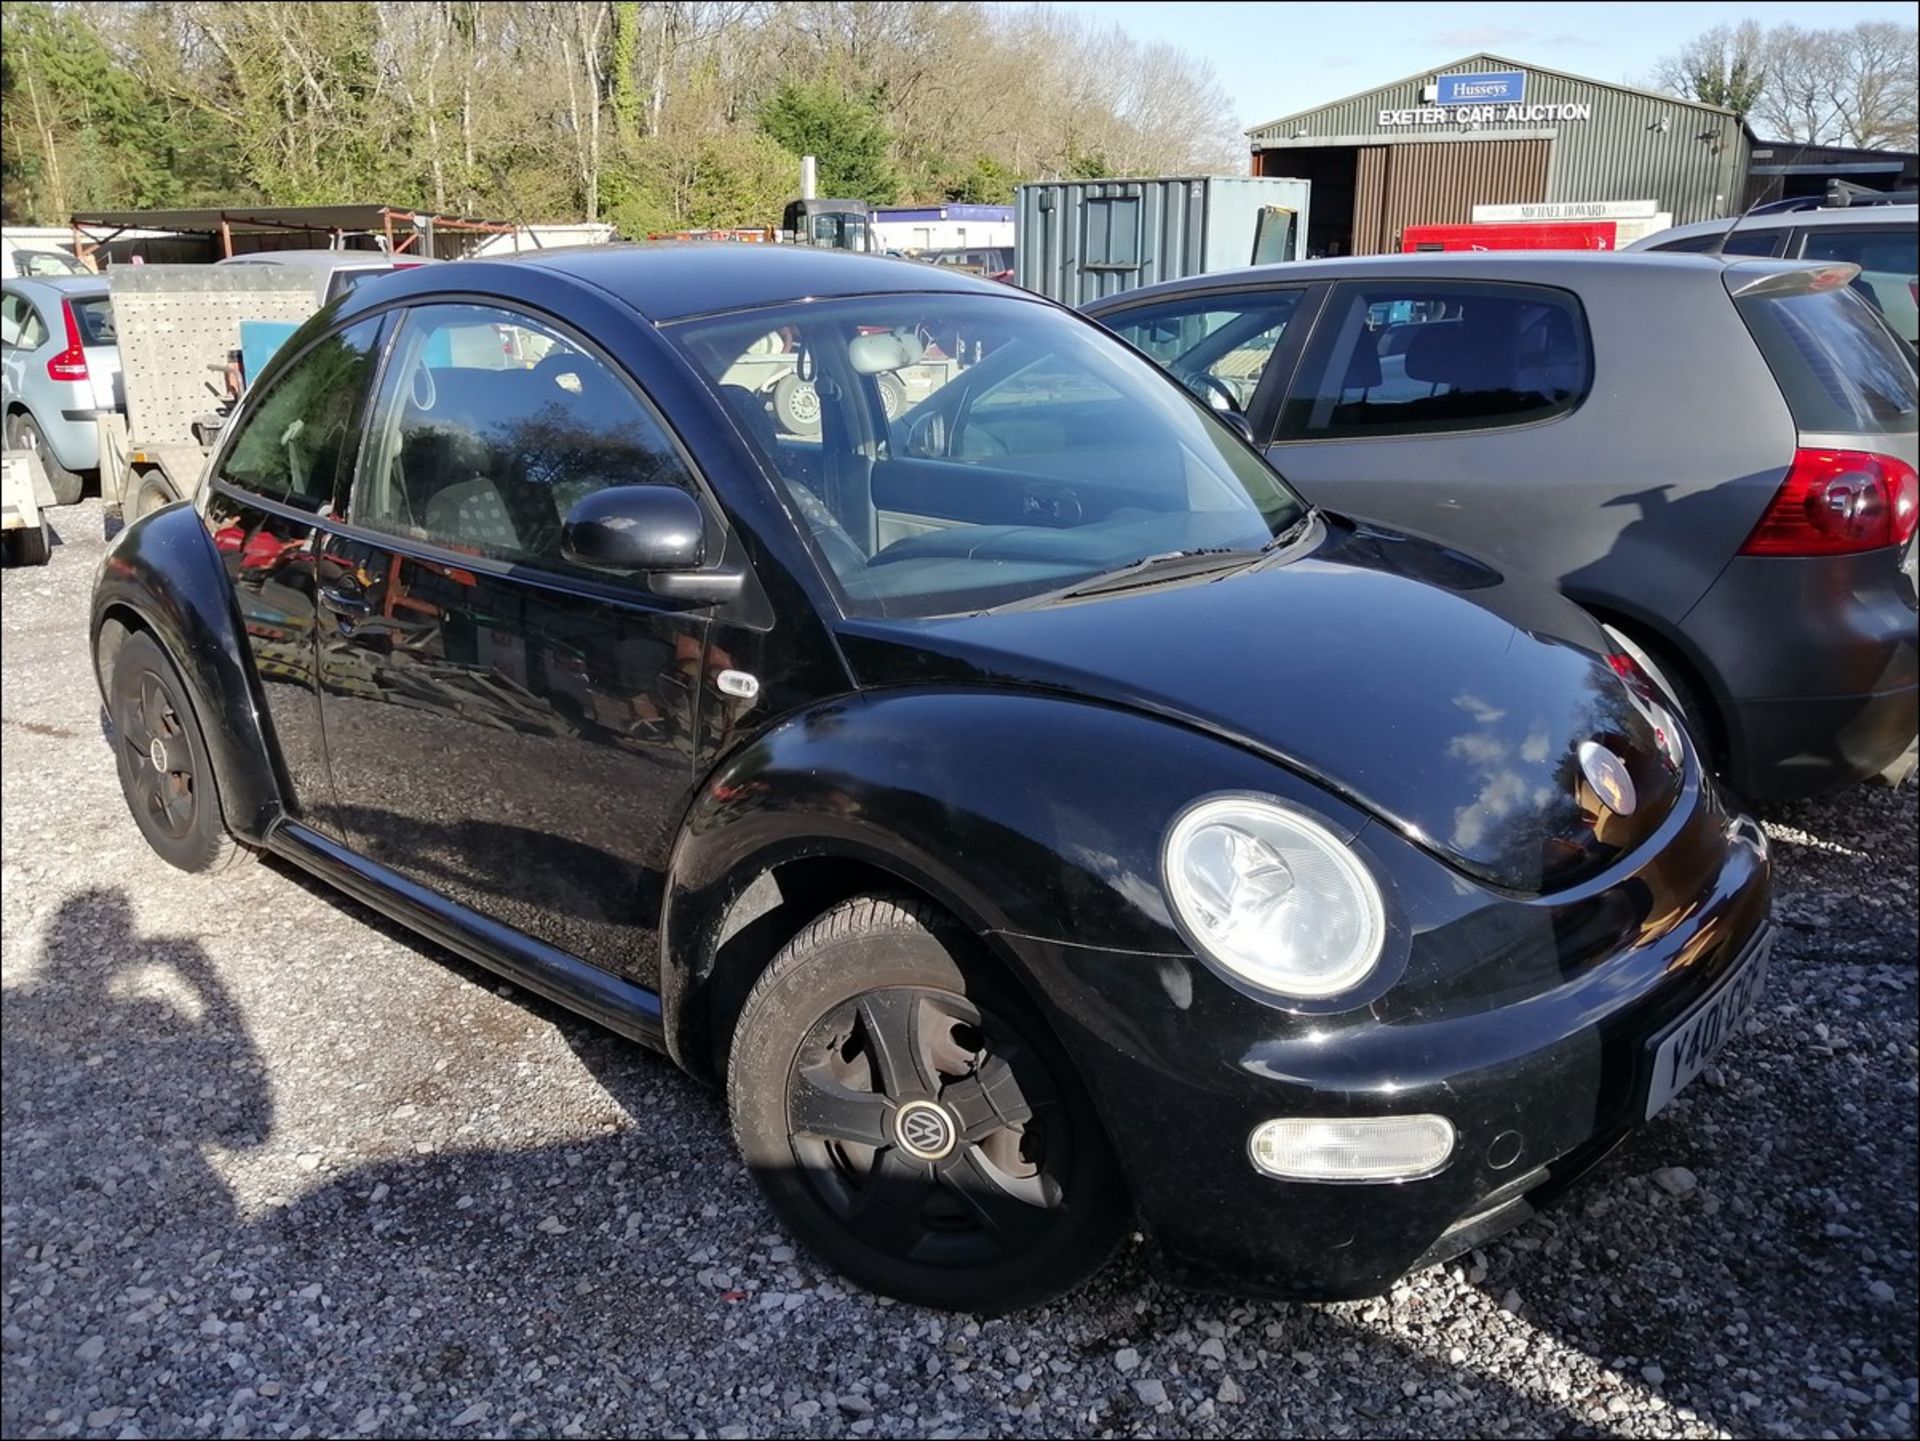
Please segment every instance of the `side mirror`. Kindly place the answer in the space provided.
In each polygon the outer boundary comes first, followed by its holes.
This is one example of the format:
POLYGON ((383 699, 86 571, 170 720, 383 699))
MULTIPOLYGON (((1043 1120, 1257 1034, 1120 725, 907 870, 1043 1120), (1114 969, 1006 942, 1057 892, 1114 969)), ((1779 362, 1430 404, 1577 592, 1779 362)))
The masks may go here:
POLYGON ((692 493, 674 485, 649 483, 610 487, 587 496, 575 505, 564 521, 561 538, 561 555, 575 564, 608 570, 645 573, 647 587, 660 596, 700 603, 720 603, 739 595, 745 578, 737 572, 701 570, 706 558, 706 514, 692 493))
POLYGON ((944 416, 937 413, 928 413, 915 420, 909 430, 906 445, 907 453, 917 458, 941 458, 947 454, 947 425, 944 416))
POLYGON ((562 555, 573 563, 599 568, 628 571, 681 571, 699 568, 705 555, 705 514, 692 494, 674 485, 638 484, 601 489, 578 502, 566 517, 562 533, 562 555))

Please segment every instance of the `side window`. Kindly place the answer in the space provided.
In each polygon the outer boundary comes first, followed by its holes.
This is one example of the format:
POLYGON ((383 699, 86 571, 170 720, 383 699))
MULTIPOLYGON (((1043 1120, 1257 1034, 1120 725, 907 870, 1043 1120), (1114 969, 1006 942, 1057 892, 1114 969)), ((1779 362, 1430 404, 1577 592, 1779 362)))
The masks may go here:
POLYGON ((1118 335, 1146 353, 1204 401, 1219 407, 1228 402, 1238 411, 1247 411, 1265 370, 1298 306, 1299 291, 1280 291, 1237 297, 1212 297, 1167 303, 1124 312, 1107 322, 1118 335))
POLYGON ((28 350, 36 349, 48 340, 49 330, 32 306, 19 294, 9 294, 4 297, 4 308, 0 312, 0 336, 7 346, 28 350))
POLYGON ((1329 319, 1283 408, 1281 439, 1438 433, 1534 423, 1566 413, 1584 399, 1592 382, 1591 346, 1583 311, 1573 294, 1545 287, 1435 282, 1341 286, 1329 308, 1329 319))
POLYGON ((606 364, 527 316, 488 307, 429 304, 409 311, 395 338, 379 399, 372 458, 354 498, 354 523, 492 558, 568 570, 560 555, 561 524, 577 502, 600 489, 622 484, 671 483, 694 489, 694 482, 659 423, 606 364))
POLYGON ((1721 254, 1743 256, 1773 256, 1779 253, 1780 243, 1788 232, 1780 229, 1750 229, 1742 225, 1727 237, 1724 246, 1718 245, 1725 231, 1716 231, 1692 236, 1666 244, 1655 245, 1652 249, 1693 253, 1705 253, 1719 248, 1721 254))
POLYGON ((1086 200, 1084 207, 1086 234, 1083 253, 1087 265, 1136 268, 1140 261, 1140 200, 1136 197, 1106 197, 1086 200))
POLYGON ((229 486, 316 513, 339 515, 352 475, 362 402, 371 379, 380 331, 379 319, 365 319, 317 343, 274 380, 269 390, 248 410, 222 462, 218 478, 229 486))
POLYGON ((1895 332, 1912 345, 1920 338, 1920 326, 1916 326, 1916 302, 1920 300, 1920 269, 1914 228, 1910 225, 1903 229, 1892 227, 1830 227, 1806 231, 1804 258, 1853 262, 1862 270, 1852 288, 1886 319, 1895 332))

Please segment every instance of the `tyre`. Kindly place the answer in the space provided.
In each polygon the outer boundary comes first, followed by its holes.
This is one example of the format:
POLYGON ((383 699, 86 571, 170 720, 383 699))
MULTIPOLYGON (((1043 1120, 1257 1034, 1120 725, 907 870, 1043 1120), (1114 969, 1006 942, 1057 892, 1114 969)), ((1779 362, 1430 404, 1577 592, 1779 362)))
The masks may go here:
POLYGON ((9 563, 19 565, 43 565, 50 559, 52 546, 48 529, 44 522, 31 527, 21 527, 5 533, 6 556, 9 563))
POLYGON ((83 480, 81 475, 62 466, 53 455, 37 423, 31 415, 23 411, 9 416, 6 423, 6 444, 10 449, 32 449, 37 451, 57 505, 72 505, 81 499, 83 480))
POLYGON ((148 843, 163 860, 186 872, 204 872, 222 869, 243 853, 226 829, 220 810, 204 738, 175 667, 150 635, 139 631, 125 638, 113 660, 109 691, 117 766, 126 802, 148 843))
POLYGON ((148 471, 142 474, 137 481, 130 514, 123 517, 130 523, 164 507, 179 499, 168 482, 155 472, 148 471))
POLYGON ((975 954, 973 939, 934 906, 903 899, 860 897, 833 907, 788 943, 754 987, 737 1020, 726 1087, 736 1140, 772 1207, 795 1236, 851 1280, 875 1292, 937 1308, 992 1313, 1037 1303, 1071 1289, 1101 1268, 1125 1233, 1131 1216, 1125 1188, 1092 1106, 1058 1043, 1013 984, 975 954))
POLYGON ((791 435, 814 436, 821 433, 821 408, 819 396, 813 385, 791 373, 780 378, 773 391, 774 413, 781 424, 791 435))

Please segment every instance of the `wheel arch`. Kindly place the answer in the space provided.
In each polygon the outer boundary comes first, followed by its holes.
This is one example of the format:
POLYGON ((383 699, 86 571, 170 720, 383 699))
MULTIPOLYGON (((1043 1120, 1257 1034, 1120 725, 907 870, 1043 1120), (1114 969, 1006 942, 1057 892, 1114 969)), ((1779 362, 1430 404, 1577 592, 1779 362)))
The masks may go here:
POLYGON ((1717 670, 1679 627, 1631 605, 1611 599, 1570 596, 1604 628, 1621 634, 1645 650, 1662 669, 1673 675, 1707 706, 1708 740, 1715 753, 1728 762, 1738 738, 1729 722, 1728 700, 1717 670))
POLYGON ((971 937, 981 958, 1006 975, 1043 1015, 1042 997, 1001 930, 936 875, 895 851, 844 842, 796 842, 771 844, 735 865, 717 889, 670 891, 663 916, 661 997, 669 1052, 686 1070, 712 1081, 723 1076, 734 1025, 751 988, 782 949, 811 922, 841 902, 863 894, 901 897, 937 906, 971 937))
POLYGON ((150 634, 175 668, 206 743, 221 813, 231 834, 258 845, 284 812, 282 797, 288 793, 224 569, 198 514, 178 508, 148 516, 124 529, 110 549, 94 591, 88 636, 97 682, 105 704, 113 660, 129 635, 137 630, 150 634))

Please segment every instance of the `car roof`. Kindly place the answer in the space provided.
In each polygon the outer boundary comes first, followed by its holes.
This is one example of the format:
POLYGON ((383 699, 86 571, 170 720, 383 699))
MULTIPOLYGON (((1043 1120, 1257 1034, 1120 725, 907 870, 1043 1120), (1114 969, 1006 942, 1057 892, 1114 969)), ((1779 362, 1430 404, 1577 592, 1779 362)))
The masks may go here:
MULTIPOLYGON (((1625 269, 1675 274, 1718 272, 1728 265, 1752 257, 1719 257, 1685 252, 1491 251, 1483 252, 1421 252, 1359 257, 1341 257, 1263 265, 1200 274, 1124 291, 1082 304, 1082 311, 1096 313, 1153 298, 1250 285, 1396 277, 1412 273, 1428 279, 1471 279, 1528 282, 1572 289, 1618 279, 1625 269)), ((1776 261, 1771 264, 1787 269, 1815 267, 1815 262, 1776 261)))
POLYGON ((72 275, 9 277, 5 279, 5 287, 10 290, 30 290, 37 289, 71 297, 108 293, 109 287, 107 277, 96 274, 86 275, 72 275))
POLYGON ((560 272, 614 294, 652 321, 668 322, 702 314, 756 308, 802 300, 896 292, 972 292, 1004 297, 1011 292, 1002 284, 900 258, 787 244, 665 242, 578 247, 481 259, 472 263, 485 266, 524 265, 560 272))
MULTIPOLYGON (((1741 230, 1774 231, 1795 228, 1806 228, 1915 226, 1920 223, 1920 205, 1868 205, 1839 208, 1763 213, 1741 218, 1741 230)), ((1727 230, 1734 222, 1732 216, 1665 229, 1636 241, 1626 249, 1636 253, 1690 237, 1727 230)))

